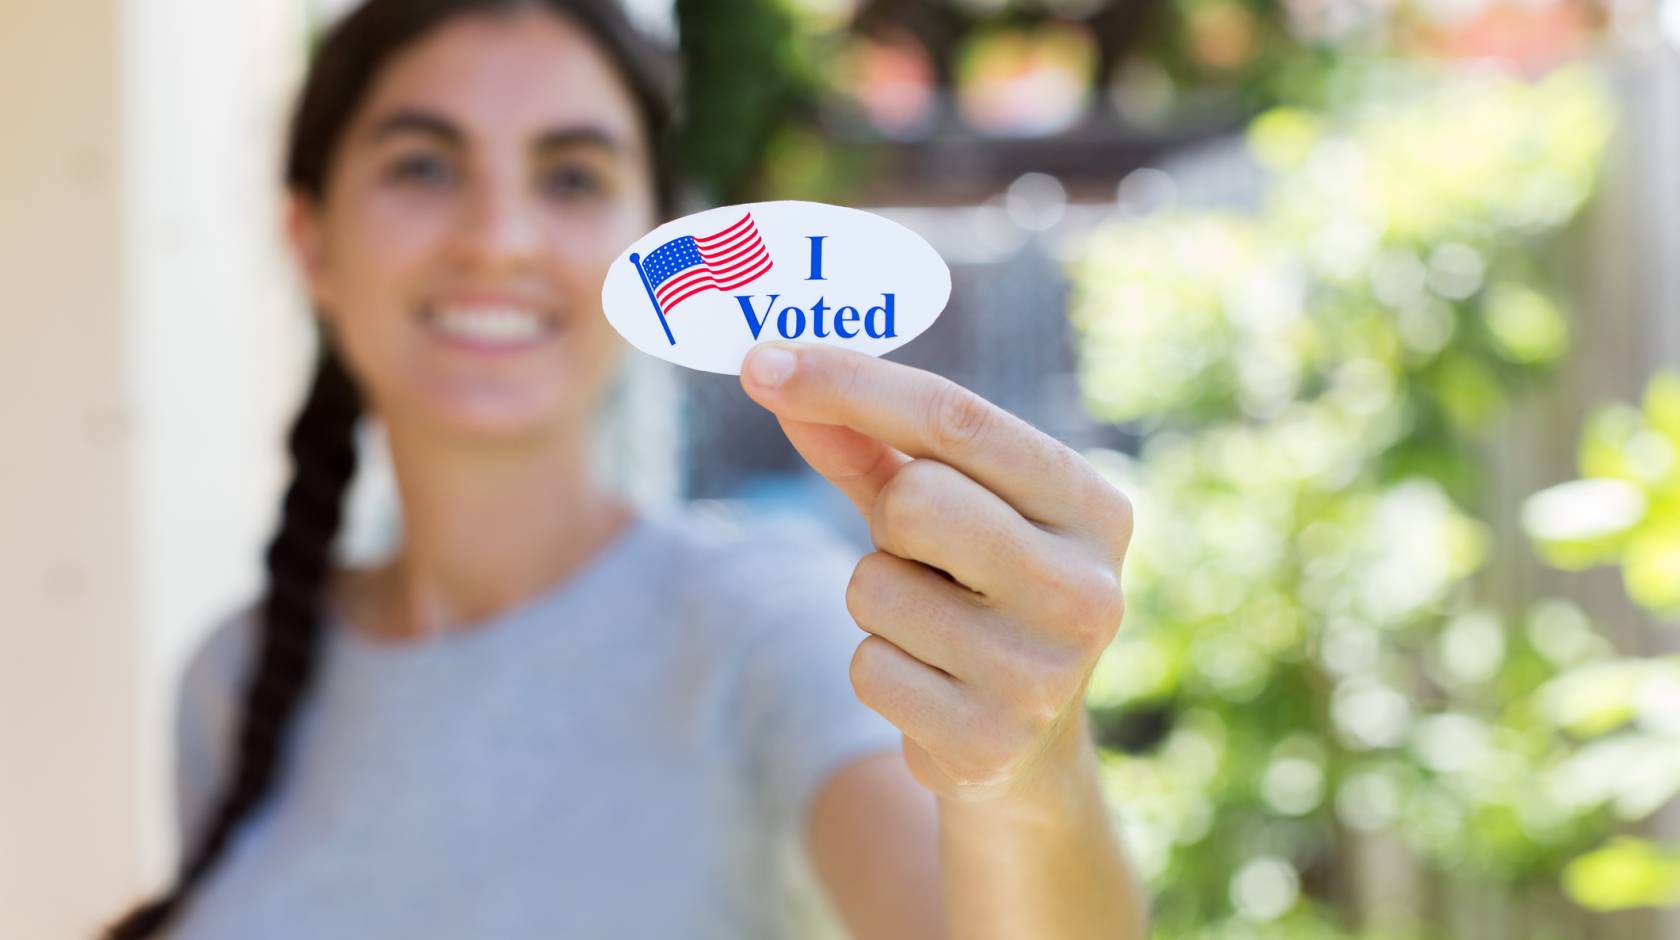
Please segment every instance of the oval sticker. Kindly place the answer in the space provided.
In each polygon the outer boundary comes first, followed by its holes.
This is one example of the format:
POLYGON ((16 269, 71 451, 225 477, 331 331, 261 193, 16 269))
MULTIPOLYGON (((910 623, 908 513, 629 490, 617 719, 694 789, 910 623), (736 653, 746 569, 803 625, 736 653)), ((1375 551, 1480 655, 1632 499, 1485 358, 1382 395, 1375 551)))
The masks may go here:
POLYGON ((813 202, 775 201, 713 208, 663 224, 637 241, 612 264, 602 287, 603 310, 613 327, 639 350, 686 367, 736 375, 748 349, 758 342, 783 339, 839 345, 878 356, 896 348, 928 329, 944 308, 951 290, 949 269, 935 250, 915 232, 886 218, 861 210, 813 202))

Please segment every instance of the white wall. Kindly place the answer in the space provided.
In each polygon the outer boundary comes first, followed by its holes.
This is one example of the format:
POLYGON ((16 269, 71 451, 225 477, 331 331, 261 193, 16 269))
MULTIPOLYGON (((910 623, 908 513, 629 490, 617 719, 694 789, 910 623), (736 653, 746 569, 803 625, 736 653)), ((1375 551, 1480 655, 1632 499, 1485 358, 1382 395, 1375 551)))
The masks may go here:
POLYGON ((125 319, 132 402, 143 432, 133 440, 137 630, 145 640, 141 652, 142 695, 133 730, 141 744, 143 863, 148 879, 160 877, 173 854, 171 806, 172 770, 166 762, 175 677, 190 646, 210 623, 257 590, 261 541, 270 527, 284 463, 277 423, 301 392, 309 350, 309 322, 279 237, 279 154, 283 126, 305 50, 304 12, 297 0, 128 0, 124 13, 123 114, 126 284, 125 319))

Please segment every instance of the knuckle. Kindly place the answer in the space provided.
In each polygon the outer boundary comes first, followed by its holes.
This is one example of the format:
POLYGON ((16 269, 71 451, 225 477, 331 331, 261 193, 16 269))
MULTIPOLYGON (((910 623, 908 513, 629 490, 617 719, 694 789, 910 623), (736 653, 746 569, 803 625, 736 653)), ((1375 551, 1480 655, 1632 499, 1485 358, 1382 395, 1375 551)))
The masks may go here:
POLYGON ((903 550, 900 544, 903 533, 914 524, 914 502, 903 497, 901 489, 895 487, 890 483, 881 490, 871 515, 870 528, 874 543, 881 550, 903 550))
POLYGON ((976 528, 974 537, 993 563, 1001 570, 1018 571, 1026 560, 1030 562, 1039 546, 1034 540, 1031 531, 998 519, 980 519, 973 523, 976 528))
POLYGON ((1117 630, 1124 611, 1124 602, 1117 572, 1105 564, 1063 565, 1055 569, 1051 594, 1058 599, 1063 628, 1082 652, 1094 652, 1105 648, 1117 630))
POLYGON ((883 673, 879 660, 882 645, 885 641, 873 635, 867 635, 854 651, 849 668, 849 676, 854 692, 860 701, 869 704, 879 702, 882 693, 883 673))
POLYGON ((1040 594, 1050 615, 1060 622, 1077 617, 1078 600, 1077 595, 1081 588, 1079 573, 1074 565, 1060 558, 1047 560, 1041 558, 1033 573, 1040 587, 1040 594))
POLYGON ((1026 704, 1025 713, 1032 727, 1037 731, 1050 727, 1058 720, 1067 707, 1071 697, 1069 677, 1063 670, 1037 670, 1030 685, 1031 697, 1026 704))
POLYGON ((1107 535, 1106 544, 1117 556, 1123 556, 1129 547, 1134 530, 1135 517, 1133 504, 1128 496, 1105 480, 1099 479, 1100 505, 1102 531, 1107 535))
POLYGON ((964 765, 966 783, 985 784, 1007 774, 1017 761, 1020 749, 1017 743, 1018 733, 1013 723, 1000 717, 992 717, 984 722, 964 765))
POLYGON ((1065 656, 1022 657, 1016 669, 1013 686, 1015 690, 1015 710, 1035 733, 1053 724, 1065 709, 1072 694, 1070 680, 1072 665, 1065 656))
POLYGON ((891 556, 878 551, 864 555, 855 566, 847 586, 846 601, 848 609, 862 626, 874 622, 890 602, 894 579, 897 572, 891 556))
POLYGON ((1060 441, 1046 435, 1047 446, 1045 450, 1046 473, 1059 480, 1072 481, 1073 496, 1089 495, 1080 489, 1080 481, 1101 480, 1085 457, 1075 449, 1060 441))
POLYGON ((912 460, 899 469, 883 487, 877 499, 870 523, 879 544, 901 544, 904 534, 916 531, 926 523, 930 513, 936 512, 937 487, 932 479, 937 471, 930 460, 912 460))
POLYGON ((856 565, 847 584, 845 594, 845 604, 852 616, 861 624, 869 619, 872 611, 871 594, 872 589, 869 556, 865 555, 856 565))
POLYGON ((902 476, 901 485, 920 495, 936 492, 944 485, 951 471, 950 466, 934 458, 917 458, 906 463, 895 476, 895 480, 902 476))
POLYGON ((1086 529, 1097 536, 1103 548, 1117 557, 1123 557, 1132 537, 1134 521, 1134 508, 1131 500, 1078 453, 1068 448, 1068 456, 1082 465, 1067 478, 1084 481, 1073 486, 1076 501, 1088 512, 1086 529))
POLYGON ((977 394, 955 383, 947 383, 930 397, 928 424, 931 445, 943 450, 964 448, 985 432, 995 419, 992 408, 977 394))

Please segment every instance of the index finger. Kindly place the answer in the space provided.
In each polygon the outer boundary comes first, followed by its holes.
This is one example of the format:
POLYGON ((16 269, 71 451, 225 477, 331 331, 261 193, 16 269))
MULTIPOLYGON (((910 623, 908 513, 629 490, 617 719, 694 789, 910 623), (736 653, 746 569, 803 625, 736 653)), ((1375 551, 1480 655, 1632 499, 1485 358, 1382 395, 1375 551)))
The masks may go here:
POLYGON ((1080 456, 1059 442, 959 384, 920 369, 829 345, 776 342, 754 345, 743 365, 742 380, 748 395, 782 419, 848 427, 914 457, 930 457, 956 467, 999 496, 1030 521, 1057 528, 1081 528, 1081 522, 1108 509, 1104 492, 1113 490, 1080 456))

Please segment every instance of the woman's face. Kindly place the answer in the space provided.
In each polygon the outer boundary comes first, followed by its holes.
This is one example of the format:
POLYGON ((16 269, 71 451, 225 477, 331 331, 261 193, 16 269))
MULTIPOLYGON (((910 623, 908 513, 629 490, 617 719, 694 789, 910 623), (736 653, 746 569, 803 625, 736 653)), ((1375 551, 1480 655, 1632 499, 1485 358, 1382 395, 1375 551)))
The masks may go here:
POLYGON ((612 374, 622 344, 600 310, 600 289, 609 263, 655 221, 648 146, 633 99, 608 58, 581 29, 550 13, 531 11, 499 16, 470 15, 444 23, 385 64, 333 154, 322 204, 294 195, 289 230, 313 296, 373 409, 387 422, 433 433, 500 439, 537 435, 586 421, 612 374))

